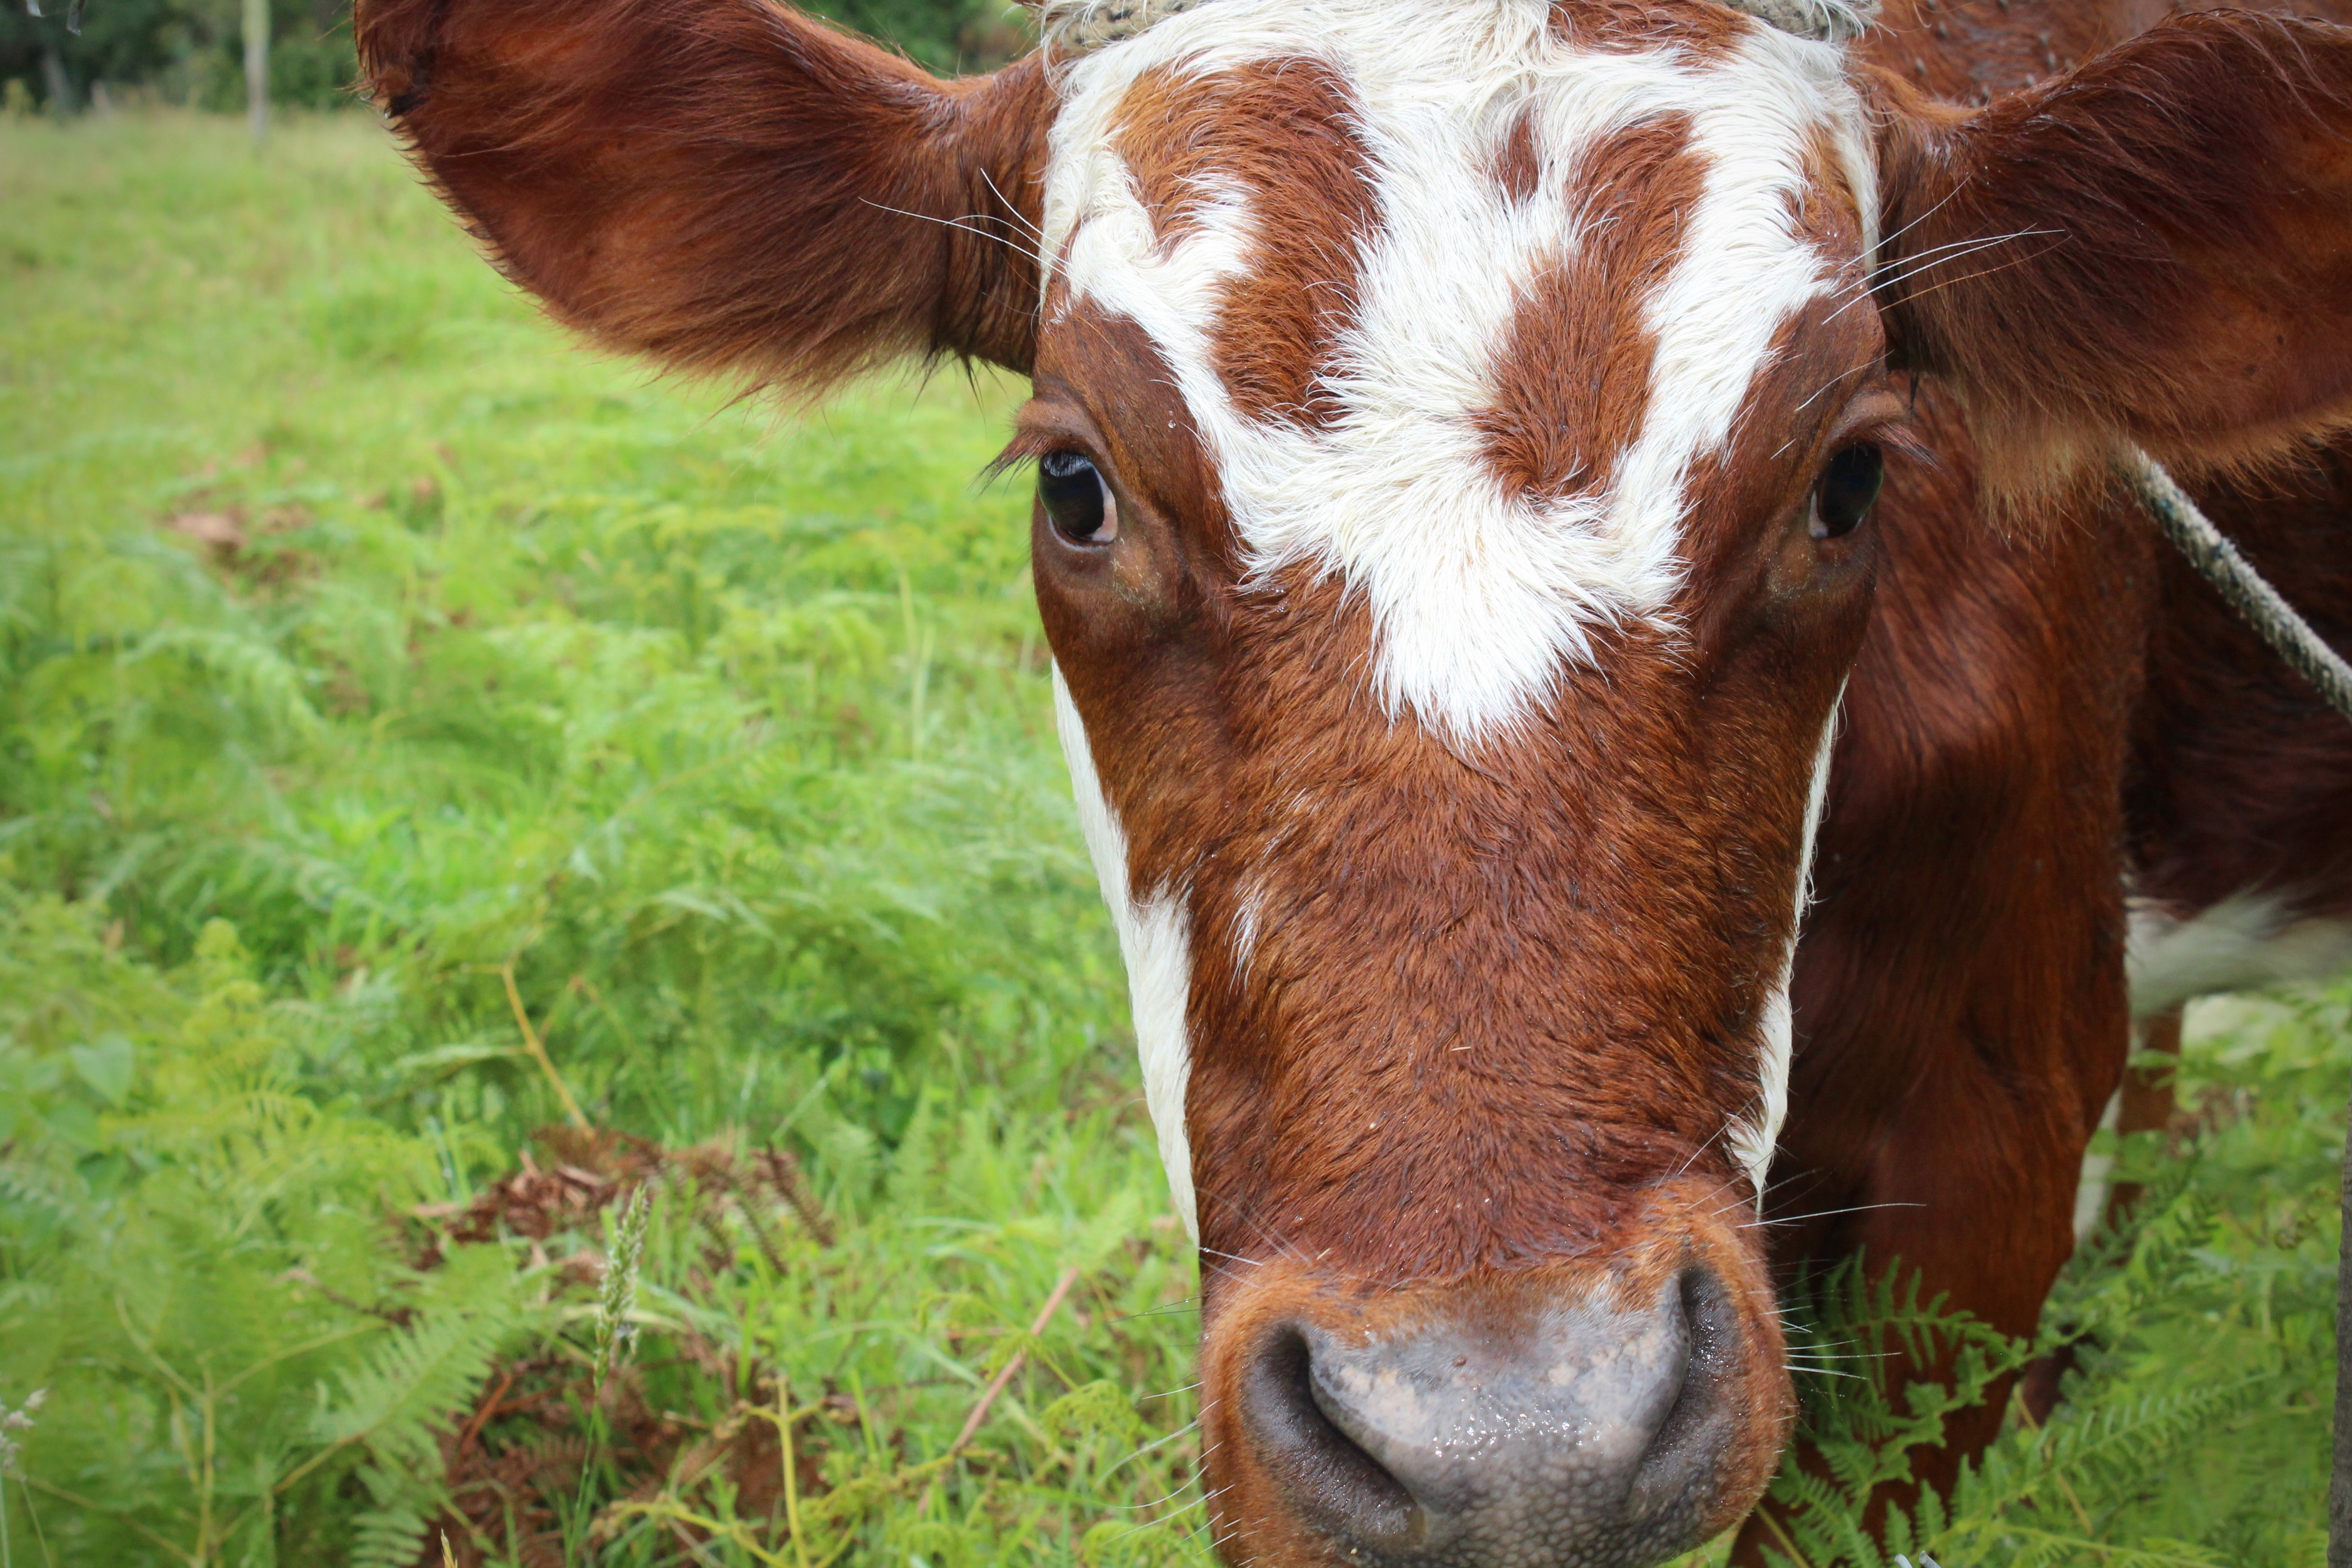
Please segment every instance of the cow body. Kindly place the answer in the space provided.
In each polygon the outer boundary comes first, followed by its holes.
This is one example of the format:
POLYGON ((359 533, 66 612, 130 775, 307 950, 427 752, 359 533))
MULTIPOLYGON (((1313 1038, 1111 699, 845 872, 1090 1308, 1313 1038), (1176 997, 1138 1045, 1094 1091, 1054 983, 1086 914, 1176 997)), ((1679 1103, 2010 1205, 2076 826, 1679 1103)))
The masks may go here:
MULTIPOLYGON (((1861 1251, 1918 1267, 1928 1288, 2015 1335, 2032 1332, 2051 1282, 2074 1249, 2083 1152, 2118 1089, 2136 1028, 2202 994, 2325 976, 2352 961, 2352 729, 2222 604, 2119 488, 2038 515, 2022 535, 1979 496, 1968 416, 1927 377, 1919 387, 1932 460, 1892 459, 1885 509, 1887 554, 1870 630, 1850 685, 1795 984, 1799 1048, 1769 1209, 1790 1216, 1772 1243, 1782 1273, 1861 1251)), ((2196 484, 2200 504, 2334 646, 2352 643, 2352 446, 2319 438, 2258 473, 2196 484)), ((2164 14, 2147 6, 2021 4, 1918 5, 1860 45, 1885 67, 1957 101, 1978 101, 2029 84, 2139 31, 2164 14)), ((1938 1482, 2000 1426, 1999 1401, 1954 1417, 1951 1446, 1922 1461, 1938 1482)))
MULTIPOLYGON (((1126 953, 1146 1088, 1177 1205, 1202 1248, 1204 1463, 1219 1545, 1236 1562, 1463 1568, 1654 1563, 1739 1521, 1771 1474, 1792 1417, 1775 1284, 1857 1248, 2021 1334, 2071 1250, 2082 1154, 2123 1075, 2132 1024, 2203 991, 2312 972, 2352 951, 2352 736, 2192 579, 2106 475, 2125 444, 2168 460, 2326 633, 2352 613, 2343 430, 2352 404, 2352 34, 2323 24, 1996 0, 1896 12, 1874 33, 1837 0, 1051 0, 1045 52, 979 81, 947 83, 761 0, 362 0, 360 40, 379 95, 449 201, 556 315, 621 348, 807 389, 893 353, 960 352, 1032 376, 1007 459, 1039 463, 1032 558, 1079 813, 1126 953)), ((1931 1481, 1995 1429, 1998 1401, 1963 1420, 1931 1481)))
MULTIPOLYGON (((1795 987, 1799 1038, 1790 1110, 1768 1208, 1785 1217, 1772 1242, 1783 1275, 1859 1251, 1918 1268, 1927 1287, 2013 1334, 2032 1333, 2052 1281, 2074 1247, 2084 1150, 2119 1087, 2136 1026, 2198 994, 2323 975, 2340 964, 2352 883, 2352 730, 2250 632, 2121 496, 2074 510, 2027 546, 1989 521, 1969 492, 1966 424, 1947 405, 1933 417, 1937 468, 1896 464, 1885 500, 1889 561, 1845 709, 1795 987)), ((2200 487, 2206 509, 2338 647, 2352 606, 2342 448, 2331 446, 2259 484, 2200 487)), ((1938 1481, 2000 1426, 1997 1403, 1952 1417, 1953 1443, 1922 1465, 1938 1481)))

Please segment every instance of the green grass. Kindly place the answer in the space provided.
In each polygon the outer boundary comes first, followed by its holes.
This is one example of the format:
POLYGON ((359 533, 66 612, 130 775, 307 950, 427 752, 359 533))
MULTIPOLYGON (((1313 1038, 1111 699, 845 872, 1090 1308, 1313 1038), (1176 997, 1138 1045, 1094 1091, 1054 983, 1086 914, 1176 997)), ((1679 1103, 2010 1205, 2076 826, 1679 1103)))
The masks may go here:
MULTIPOLYGON (((1053 1400, 1113 1372, 1126 1399, 1188 1384, 1191 1273, 1131 1082, 1116 953, 1073 830, 1026 577, 1024 499, 976 488, 1016 394, 996 381, 872 385, 809 420, 785 420, 572 348, 476 258, 366 118, 294 123, 257 160, 227 122, 182 117, 0 131, 0 210, 7 211, 0 473, 0 866, 6 873, 9 1180, 25 1206, 0 1223, 0 1398, 54 1384, 33 1452, 37 1512, 62 1562, 266 1559, 310 1563, 352 1514, 416 1513, 431 1486, 367 1488, 361 1444, 278 1493, 360 1398, 341 1383, 398 1341, 371 1307, 436 1289, 383 1244, 377 1211, 470 1200, 563 1105, 520 1046, 502 966, 585 1115, 670 1146, 747 1139, 797 1151, 840 1237, 828 1247, 785 1226, 782 1277, 738 1278, 731 1256, 690 1290, 747 1374, 733 1386, 658 1390, 712 1424, 782 1371, 793 1389, 876 1401, 856 1444, 832 1426, 803 1447, 853 1470, 887 1440, 917 1463, 953 1439, 1003 1330, 1026 1325, 1066 1265, 1087 1273, 940 1498, 898 1522, 934 1563, 1058 1552, 1118 1505, 1178 1491, 1190 1450, 1181 1437, 1104 1485, 1067 1490, 1096 1458, 1035 1436, 1053 1400), (240 1378, 201 1464, 204 1387, 240 1378), (192 1021, 236 996, 233 1052, 192 1021), (245 542, 225 553, 184 531, 228 527, 245 542)), ((450 1313, 504 1313, 526 1340, 545 1284, 483 1279, 450 1313)), ((1151 1436, 1190 1422, 1187 1394, 1145 1404, 1151 1436)))
MULTIPOLYGON (((812 417, 783 417, 573 347, 481 264, 362 115, 289 122, 257 158, 234 122, 164 115, 0 130, 0 1407, 47 1388, 0 1506, 0 1564, 409 1563, 436 1522, 461 1563, 1201 1563, 1191 1366, 1193 1274, 1136 1092, 1118 968, 1055 755, 1019 486, 978 487, 1018 392, 994 378, 864 385, 812 417), (633 1183, 654 1177, 634 1296, 610 1270, 633 1183), (1020 1359, 961 1448, 984 1388, 1020 1359)), ((2086 1260, 2061 1289, 2061 1315, 2101 1335, 2069 1410, 2045 1434, 2017 1430, 1926 1538, 1945 1568, 2028 1563, 2318 1563, 2338 1131, 2351 1052, 2340 998, 2266 1026, 2200 1037, 2189 1077, 2213 1112, 2116 1265, 2086 1260)), ((1900 1467, 1900 1421, 1822 1379, 1815 1418, 1862 1472, 1900 1467)), ((1874 1560, 1823 1492, 1811 1568, 1874 1560)))

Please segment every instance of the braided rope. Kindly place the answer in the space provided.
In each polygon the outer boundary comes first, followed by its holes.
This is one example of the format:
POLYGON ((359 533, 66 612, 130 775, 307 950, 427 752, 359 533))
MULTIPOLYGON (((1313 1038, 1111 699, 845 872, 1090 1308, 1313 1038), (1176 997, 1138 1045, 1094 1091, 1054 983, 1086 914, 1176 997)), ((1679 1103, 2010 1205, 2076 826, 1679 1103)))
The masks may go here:
POLYGON ((2189 563, 2284 661, 2300 672, 2329 704, 2347 718, 2352 720, 2352 666, 2330 647, 2234 547, 2160 465, 2135 446, 2119 454, 2114 465, 2168 537, 2189 563))
POLYGON ((1081 0, 1075 4, 1063 0, 1046 0, 1041 10, 1045 37, 1065 57, 1080 56, 1139 34, 1163 18, 1192 9, 1205 0, 1081 0))
POLYGON ((1779 30, 1818 41, 1841 44, 1853 40, 1879 22, 1883 0, 1721 0, 1731 8, 1748 14, 1779 30))
MULTIPOLYGON (((1041 21, 1045 38, 1066 58, 1082 56, 1105 46, 1137 36, 1159 21, 1197 7, 1209 0, 1043 0, 1041 21)), ((1720 0, 1725 4, 1785 33, 1825 42, 1844 44, 1877 23, 1884 0, 1720 0)))

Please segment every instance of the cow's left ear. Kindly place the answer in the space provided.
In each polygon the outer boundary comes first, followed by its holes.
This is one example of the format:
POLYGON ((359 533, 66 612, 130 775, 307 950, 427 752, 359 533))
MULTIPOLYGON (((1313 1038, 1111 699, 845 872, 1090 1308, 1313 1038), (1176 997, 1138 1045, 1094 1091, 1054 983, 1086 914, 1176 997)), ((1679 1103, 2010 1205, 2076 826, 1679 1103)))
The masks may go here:
POLYGON ((1027 370, 1033 351, 1038 280, 1033 242, 1052 93, 1036 56, 985 78, 940 81, 900 58, 769 0, 359 0, 356 41, 374 96, 432 178, 510 277, 542 298, 558 319, 620 349, 808 392, 897 354, 953 353, 1027 370))
POLYGON ((1875 283, 1898 361, 1956 383, 1975 414, 1996 483, 2023 489, 2126 440, 2191 464, 2250 457, 2352 415, 2352 29, 2236 12, 2177 17, 2046 82, 1971 111, 1924 101, 1890 78, 1875 84, 1885 117, 1880 149, 1884 250, 1875 283))

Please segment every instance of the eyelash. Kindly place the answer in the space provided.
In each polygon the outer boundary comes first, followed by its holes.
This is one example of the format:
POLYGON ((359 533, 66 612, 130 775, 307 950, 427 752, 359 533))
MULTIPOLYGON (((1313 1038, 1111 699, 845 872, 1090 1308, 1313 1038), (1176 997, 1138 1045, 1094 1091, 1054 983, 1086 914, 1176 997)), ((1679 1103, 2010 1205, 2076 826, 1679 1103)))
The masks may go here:
POLYGON ((1054 433, 1034 430, 1018 433, 1000 453, 983 467, 981 476, 982 483, 992 483, 1024 463, 1042 460, 1047 454, 1069 446, 1068 438, 1054 433))

